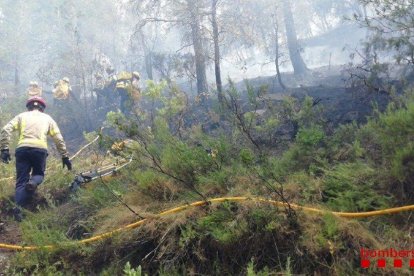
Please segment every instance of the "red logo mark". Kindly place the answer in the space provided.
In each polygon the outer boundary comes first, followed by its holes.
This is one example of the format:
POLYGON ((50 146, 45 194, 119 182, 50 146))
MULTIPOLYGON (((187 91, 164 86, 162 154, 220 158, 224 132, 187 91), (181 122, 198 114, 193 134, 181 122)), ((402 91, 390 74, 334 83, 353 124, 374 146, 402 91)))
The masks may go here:
POLYGON ((377 263, 377 267, 380 268, 385 268, 386 264, 386 260, 384 259, 378 259, 377 263))
POLYGON ((394 267, 397 268, 401 268, 402 266, 402 260, 400 259, 394 259, 394 267))
POLYGON ((370 260, 364 259, 362 259, 361 262, 361 267, 364 268, 369 268, 370 264, 370 260))

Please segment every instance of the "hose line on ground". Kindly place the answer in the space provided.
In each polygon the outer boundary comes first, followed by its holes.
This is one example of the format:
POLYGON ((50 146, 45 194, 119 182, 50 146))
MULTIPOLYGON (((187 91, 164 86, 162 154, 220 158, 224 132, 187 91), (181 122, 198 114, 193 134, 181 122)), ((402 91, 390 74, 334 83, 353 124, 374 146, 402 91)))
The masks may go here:
MULTIPOLYGON (((348 218, 363 218, 393 214, 408 211, 414 211, 414 205, 405 206, 365 212, 334 212, 310 207, 306 207, 294 204, 288 204, 292 209, 299 210, 306 212, 321 214, 328 213, 341 217, 348 218)), ((156 216, 161 217, 181 212, 192 207, 204 206, 211 203, 218 203, 228 201, 236 202, 249 201, 260 203, 267 203, 279 207, 286 207, 287 203, 262 198, 242 197, 225 197, 221 198, 215 198, 208 201, 199 201, 173 208, 162 212, 156 216)), ((63 243, 69 245, 82 244, 86 244, 102 240, 109 238, 118 233, 136 228, 144 224, 149 219, 141 219, 141 220, 105 233, 81 240, 65 243, 63 243)), ((27 246, 0 243, 0 249, 17 250, 36 250, 47 249, 47 250, 59 248, 59 245, 27 246)))

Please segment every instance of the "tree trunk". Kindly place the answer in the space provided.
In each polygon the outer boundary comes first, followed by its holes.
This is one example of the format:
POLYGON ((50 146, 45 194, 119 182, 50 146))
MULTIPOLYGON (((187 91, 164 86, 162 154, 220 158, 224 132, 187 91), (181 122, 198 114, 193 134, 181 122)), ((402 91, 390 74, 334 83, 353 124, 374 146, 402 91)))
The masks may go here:
POLYGON ((221 104, 223 101, 223 97, 222 82, 221 78, 220 57, 219 37, 219 33, 217 21, 217 1, 219 0, 212 0, 212 23, 213 31, 214 51, 214 55, 215 73, 216 83, 218 94, 218 99, 221 104))
POLYGON ((275 46, 275 64, 277 76, 278 81, 283 90, 286 90, 286 87, 283 82, 281 76, 279 62, 279 40, 278 42, 279 34, 279 26, 276 18, 274 18, 273 27, 274 25, 274 36, 275 42, 274 40, 275 46))
POLYGON ((200 94, 208 92, 207 78, 206 73, 206 65, 205 56, 202 37, 201 32, 199 16, 199 12, 197 4, 192 0, 187 0, 187 2, 191 18, 190 26, 191 28, 192 39, 195 57, 196 74, 197 84, 197 90, 198 94, 200 94))
POLYGON ((16 64, 15 68, 14 77, 14 85, 17 87, 20 83, 19 72, 19 70, 16 64))
POLYGON ((147 76, 149 80, 153 80, 153 76, 152 59, 152 53, 153 52, 149 51, 145 53, 145 64, 147 76))
POLYGON ((15 56, 14 65, 14 84, 17 90, 17 86, 18 87, 20 83, 19 68, 19 56, 16 52, 15 56))
POLYGON ((283 10, 285 26, 288 46, 290 58, 294 71, 294 75, 302 75, 306 73, 308 69, 307 69, 306 65, 303 60, 300 53, 301 49, 298 41, 292 12, 290 2, 289 0, 283 0, 283 10))
POLYGON ((153 71, 152 56, 152 52, 149 48, 148 50, 147 44, 145 40, 145 36, 142 30, 140 30, 139 33, 139 35, 141 39, 141 43, 143 48, 144 54, 145 64, 145 68, 147 75, 148 79, 153 80, 153 71))

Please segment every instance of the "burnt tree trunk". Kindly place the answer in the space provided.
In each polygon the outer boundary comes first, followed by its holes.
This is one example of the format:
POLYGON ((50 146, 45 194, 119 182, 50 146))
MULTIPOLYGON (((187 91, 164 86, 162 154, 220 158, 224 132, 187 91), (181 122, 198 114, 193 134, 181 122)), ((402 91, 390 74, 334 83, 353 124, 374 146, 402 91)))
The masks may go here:
POLYGON ((274 40, 275 46, 275 64, 277 76, 278 81, 282 89, 286 90, 286 87, 283 82, 282 79, 280 71, 279 60, 279 26, 276 18, 274 18, 273 27, 274 25, 274 36, 275 42, 274 40))
POLYGON ((208 92, 207 78, 206 73, 206 63, 203 42, 202 33, 201 35, 200 18, 199 9, 196 2, 192 0, 187 0, 189 10, 191 19, 190 23, 193 46, 195 57, 196 74, 197 84, 197 90, 198 94, 200 94, 208 92))
POLYGON ((141 29, 139 32, 139 35, 141 39, 141 43, 143 48, 144 54, 145 68, 147 75, 148 79, 153 80, 153 70, 152 55, 152 51, 149 49, 145 40, 145 36, 141 29))
POLYGON ((286 33, 288 47, 290 58, 294 71, 294 75, 302 75, 306 73, 308 69, 307 69, 306 65, 301 56, 301 48, 298 42, 297 35, 296 31, 292 12, 290 2, 289 0, 283 0, 283 10, 284 18, 286 33))
POLYGON ((153 80, 153 76, 152 59, 152 51, 149 51, 145 53, 145 64, 147 76, 149 80, 153 80))
POLYGON ((221 104, 223 101, 223 93, 221 76, 220 59, 219 35, 219 33, 217 19, 217 4, 218 0, 212 0, 212 26, 213 30, 214 52, 214 57, 215 73, 216 83, 218 94, 218 99, 221 104))

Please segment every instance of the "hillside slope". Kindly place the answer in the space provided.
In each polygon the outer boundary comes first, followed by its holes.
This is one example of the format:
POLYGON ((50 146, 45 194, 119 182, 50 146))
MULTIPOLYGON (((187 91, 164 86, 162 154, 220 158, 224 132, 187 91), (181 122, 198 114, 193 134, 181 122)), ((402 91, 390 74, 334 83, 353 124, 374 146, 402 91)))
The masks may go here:
MULTIPOLYGON (((46 179, 24 221, 17 226, 10 216, 13 179, 6 180, 1 191, 1 217, 5 226, 0 242, 27 245, 54 245, 54 249, 15 252, 2 267, 8 274, 71 274, 132 275, 136 273, 168 275, 199 274, 253 275, 302 274, 336 275, 366 273, 392 274, 395 270, 390 265, 380 270, 374 266, 362 269, 360 249, 404 248, 412 248, 411 212, 365 219, 345 219, 332 214, 315 214, 287 207, 278 207, 253 201, 212 203, 166 216, 156 216, 162 211, 196 201, 207 201, 212 198, 237 196, 258 197, 326 210, 348 212, 360 212, 410 204, 414 202, 412 154, 414 99, 411 92, 392 99, 379 94, 379 107, 369 110, 371 98, 360 105, 350 104, 344 89, 313 88, 303 93, 293 90, 292 96, 274 100, 264 89, 247 86, 245 93, 230 85, 226 95, 226 103, 221 107, 212 99, 206 109, 199 107, 200 102, 187 100, 179 90, 170 90, 155 82, 148 90, 132 117, 111 111, 106 117, 106 129, 98 143, 93 144, 74 160, 75 173, 90 170, 132 158, 131 163, 109 178, 99 178, 82 186, 76 193, 70 193, 68 187, 75 175, 60 171, 60 162, 51 158, 46 179), (71 242, 89 238, 137 221, 147 219, 138 227, 85 245, 71 242), (356 109, 359 113, 339 120, 349 106, 356 109), (146 100, 156 101, 157 110, 145 110, 146 100), (282 140, 279 134, 290 125, 294 126, 282 140), (16 234, 21 229, 21 237, 16 234)), ((2 170, 6 177, 14 174, 9 166, 2 170)), ((371 97, 373 94, 357 94, 352 99, 371 97)), ((400 271, 409 273, 406 261, 400 271)), ((90 141, 97 133, 89 133, 86 138, 90 141)))

